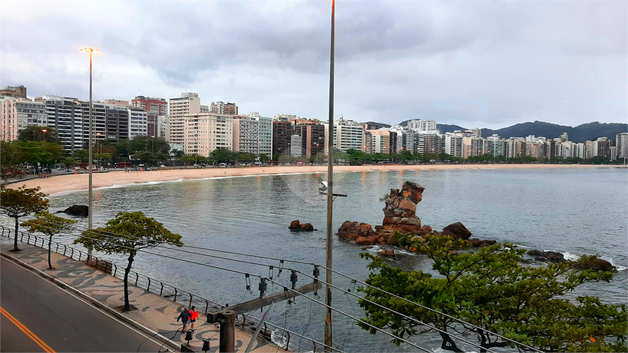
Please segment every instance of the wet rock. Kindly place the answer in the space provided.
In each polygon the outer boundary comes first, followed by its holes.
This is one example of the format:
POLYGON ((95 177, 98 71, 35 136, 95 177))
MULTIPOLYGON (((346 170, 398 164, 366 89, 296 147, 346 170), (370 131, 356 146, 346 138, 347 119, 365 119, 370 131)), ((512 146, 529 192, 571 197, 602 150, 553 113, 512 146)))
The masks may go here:
POLYGON ((394 250, 383 250, 378 252, 378 255, 386 257, 395 257, 395 253, 394 250))
POLYGON ((476 247, 484 247, 493 245, 497 243, 495 240, 483 240, 475 238, 466 239, 471 243, 471 246, 476 247))
POLYGON ((402 189, 391 189, 390 194, 385 198, 384 217, 382 224, 383 228, 391 232, 397 231, 401 231, 413 234, 417 234, 421 233, 421 222, 420 218, 416 216, 416 206, 422 199, 422 193, 425 189, 417 183, 407 181, 402 184, 402 189))
POLYGON ((577 268, 585 270, 586 269, 590 269, 598 271, 613 271, 617 268, 609 262, 605 260, 595 257, 591 257, 593 258, 588 258, 583 261, 577 268))
POLYGON ((290 230, 295 231, 313 231, 315 230, 312 225, 312 224, 309 223, 305 223, 301 224, 299 220, 294 220, 296 221, 292 221, 289 227, 290 230))
POLYGON ((526 253, 529 255, 534 256, 536 261, 544 261, 559 262, 563 262, 565 261, 563 253, 548 251, 531 250, 526 253))
POLYGON ((370 224, 357 222, 345 221, 341 226, 338 231, 338 235, 341 239, 352 240, 356 240, 359 238, 374 238, 373 241, 378 238, 377 234, 373 230, 370 224))
POLYGON ((471 233, 461 222, 458 222, 451 224, 444 228, 443 229, 443 233, 449 235, 450 235, 457 239, 469 239, 471 235, 471 233))
POLYGON ((86 205, 73 205, 60 212, 75 216, 88 217, 88 211, 89 207, 86 205))

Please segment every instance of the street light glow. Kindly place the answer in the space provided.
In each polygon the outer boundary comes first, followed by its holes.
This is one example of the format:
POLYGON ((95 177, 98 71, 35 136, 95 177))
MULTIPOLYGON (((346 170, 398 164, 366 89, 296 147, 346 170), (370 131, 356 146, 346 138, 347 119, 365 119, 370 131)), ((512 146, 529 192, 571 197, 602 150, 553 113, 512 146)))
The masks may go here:
POLYGON ((92 53, 94 52, 98 52, 99 50, 95 48, 84 48, 80 49, 80 51, 92 53))

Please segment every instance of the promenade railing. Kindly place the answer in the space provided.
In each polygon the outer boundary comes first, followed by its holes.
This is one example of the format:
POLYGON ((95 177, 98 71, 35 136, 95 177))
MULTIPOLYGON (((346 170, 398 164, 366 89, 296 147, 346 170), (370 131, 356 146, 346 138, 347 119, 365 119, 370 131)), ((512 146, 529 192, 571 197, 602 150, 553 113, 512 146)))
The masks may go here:
MULTIPOLYGON (((178 303, 185 304, 188 308, 194 305, 199 309, 204 308, 205 315, 211 311, 221 310, 226 307, 219 303, 162 281, 141 274, 135 271, 130 271, 128 278, 130 284, 178 303)), ((89 266, 109 274, 120 279, 124 279, 124 271, 125 267, 99 258, 84 251, 55 241, 50 241, 49 236, 38 236, 28 232, 18 231, 18 241, 41 248, 47 249, 50 242, 51 251, 84 263, 89 266)), ((290 346, 290 340, 292 335, 312 343, 314 353, 320 346, 320 351, 325 347, 324 343, 266 321, 265 328, 262 332, 268 340, 286 347, 290 346), (271 339, 271 334, 267 331, 268 326, 275 328, 276 332, 280 332, 281 337, 275 339, 283 342, 276 342, 271 339)), ((250 327, 261 319, 251 315, 240 314, 238 318, 238 326, 245 330, 247 323, 250 327)), ((0 237, 14 239, 15 230, 2 225, 0 225, 1 232, 0 237)), ((332 347, 332 351, 343 352, 332 347)))

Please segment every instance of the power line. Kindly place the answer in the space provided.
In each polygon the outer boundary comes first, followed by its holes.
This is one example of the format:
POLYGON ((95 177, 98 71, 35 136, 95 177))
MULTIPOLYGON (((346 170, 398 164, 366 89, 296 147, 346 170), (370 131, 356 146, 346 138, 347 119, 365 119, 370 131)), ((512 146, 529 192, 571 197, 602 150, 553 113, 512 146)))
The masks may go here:
MULTIPOLYGON (((331 270, 335 273, 361 284, 402 300, 411 304, 449 318, 463 324, 477 329, 486 330, 470 323, 412 301, 368 284, 343 274, 337 271, 331 270)), ((481 348, 481 346, 451 334, 450 332, 444 331, 414 318, 403 314, 394 310, 344 290, 336 286, 332 285, 330 286, 345 293, 366 301, 407 319, 428 327, 442 333, 448 334, 476 347, 481 348)), ((271 257, 225 251, 199 247, 185 246, 186 247, 194 248, 211 251, 217 251, 244 256, 248 256, 268 259, 318 266, 326 269, 327 267, 308 262, 301 261, 280 259, 271 257)), ((272 267, 274 266, 250 261, 234 259, 213 255, 206 254, 175 248, 171 248, 172 250, 204 256, 211 256, 214 258, 266 267, 272 267)), ((140 239, 137 237, 95 229, 85 231, 95 233, 107 237, 120 238, 121 235, 131 239, 140 239)), ((510 342, 530 349, 539 352, 543 352, 535 348, 513 340, 493 332, 489 331, 491 334, 510 342)), ((119 245, 121 247, 144 252, 155 255, 177 260, 176 258, 164 255, 149 252, 145 250, 119 245)), ((227 271, 229 270, 219 266, 215 266, 189 261, 193 263, 227 271)), ((326 284, 326 282, 296 269, 294 270, 301 273, 308 277, 326 284)), ((247 275, 247 273, 235 270, 230 271, 247 275)), ((260 275, 253 275, 259 278, 265 277, 260 275)), ((288 270, 293 270, 290 268, 282 268, 288 270)))

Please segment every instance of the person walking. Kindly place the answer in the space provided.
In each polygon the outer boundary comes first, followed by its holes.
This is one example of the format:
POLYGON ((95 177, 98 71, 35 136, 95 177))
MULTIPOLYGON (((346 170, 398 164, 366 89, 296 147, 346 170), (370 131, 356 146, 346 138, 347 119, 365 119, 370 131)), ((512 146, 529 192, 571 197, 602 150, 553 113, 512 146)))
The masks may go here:
POLYGON ((186 332, 187 327, 187 323, 190 317, 190 313, 187 308, 184 307, 182 311, 178 317, 177 318, 177 322, 181 319, 183 325, 182 332, 186 332))
POLYGON ((198 311, 196 310, 195 306, 192 306, 190 312, 191 330, 194 331, 194 326, 196 319, 200 318, 199 317, 198 311))

